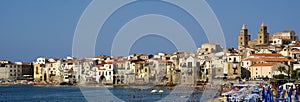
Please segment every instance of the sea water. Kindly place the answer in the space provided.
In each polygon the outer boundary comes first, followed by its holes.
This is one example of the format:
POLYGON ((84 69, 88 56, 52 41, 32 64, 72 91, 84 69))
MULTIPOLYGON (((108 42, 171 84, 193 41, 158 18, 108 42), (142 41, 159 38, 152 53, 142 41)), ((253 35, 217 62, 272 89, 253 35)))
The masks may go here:
MULTIPOLYGON (((86 102, 88 97, 87 98, 84 92, 83 94, 81 90, 85 88, 74 86, 0 86, 0 102, 56 102, 86 102)), ((179 97, 180 98, 185 99, 191 102, 195 101, 199 102, 201 97, 201 92, 196 90, 193 94, 189 95, 191 94, 186 95, 178 93, 172 93, 173 90, 172 90, 168 88, 158 87, 160 88, 153 88, 155 89, 165 91, 161 94, 159 93, 151 93, 152 88, 148 89, 142 89, 126 87, 88 87, 88 89, 90 89, 93 95, 93 91, 98 92, 104 92, 104 90, 108 90, 110 94, 100 94, 104 96, 98 97, 99 96, 93 98, 95 99, 99 102, 105 101, 106 95, 112 95, 116 97, 120 100, 128 102, 151 102, 158 101, 164 99, 164 101, 172 102, 174 101, 178 102, 179 97)))

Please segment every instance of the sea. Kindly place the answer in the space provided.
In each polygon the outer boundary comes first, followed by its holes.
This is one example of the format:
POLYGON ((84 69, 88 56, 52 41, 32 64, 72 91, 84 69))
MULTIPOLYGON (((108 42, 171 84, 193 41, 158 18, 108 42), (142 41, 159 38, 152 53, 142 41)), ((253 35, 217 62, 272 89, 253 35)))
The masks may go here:
POLYGON ((145 89, 145 88, 120 87, 90 87, 66 86, 0 86, 0 102, 85 102, 90 101, 103 102, 108 101, 112 102, 116 101, 131 102, 153 102, 157 101, 168 102, 182 102, 180 101, 195 102, 193 101, 199 102, 203 91, 196 90, 192 90, 194 91, 190 94, 186 94, 180 93, 186 89, 176 90, 164 87, 154 87, 145 89), (150 92, 155 89, 156 91, 163 90, 163 92, 152 93, 150 92))

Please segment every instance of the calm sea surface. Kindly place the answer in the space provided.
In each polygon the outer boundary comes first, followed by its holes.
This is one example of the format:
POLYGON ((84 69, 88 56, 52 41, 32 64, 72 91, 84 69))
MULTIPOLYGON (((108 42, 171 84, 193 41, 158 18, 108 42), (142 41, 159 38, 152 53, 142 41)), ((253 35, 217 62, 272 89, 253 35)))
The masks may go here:
MULTIPOLYGON (((73 86, 0 86, 0 102, 16 102, 14 101, 21 102, 86 102, 87 100, 82 93, 79 87, 73 86)), ((160 90, 164 90, 163 94, 161 95, 157 93, 158 94, 152 94, 150 93, 152 89, 139 89, 124 87, 107 87, 109 88, 105 88, 106 89, 115 96, 124 101, 131 102, 133 101, 138 102, 142 101, 145 102, 151 102, 160 100, 166 97, 167 96, 172 96, 167 101, 171 102, 175 100, 175 96, 177 98, 185 98, 192 102, 195 101, 199 101, 201 96, 201 92, 199 91, 194 91, 194 94, 186 96, 182 94, 178 93, 170 94, 172 90, 165 88, 154 88, 160 90)), ((94 91, 102 92, 104 88, 91 87, 94 91)), ((99 100, 95 97, 97 101, 101 102, 106 100, 104 99, 105 95, 109 95, 105 93, 103 97, 99 97, 99 100)))

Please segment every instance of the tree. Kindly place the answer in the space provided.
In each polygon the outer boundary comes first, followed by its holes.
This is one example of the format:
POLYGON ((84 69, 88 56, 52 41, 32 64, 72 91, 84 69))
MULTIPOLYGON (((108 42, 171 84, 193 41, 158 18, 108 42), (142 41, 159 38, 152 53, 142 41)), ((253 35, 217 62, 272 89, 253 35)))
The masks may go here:
POLYGON ((298 77, 297 74, 297 70, 293 70, 291 74, 291 78, 296 79, 298 77))
POLYGON ((285 75, 284 74, 280 74, 278 75, 274 75, 272 76, 276 79, 284 79, 285 75))
POLYGON ((282 72, 286 72, 286 68, 284 66, 280 66, 277 68, 279 72, 280 70, 281 74, 282 72))

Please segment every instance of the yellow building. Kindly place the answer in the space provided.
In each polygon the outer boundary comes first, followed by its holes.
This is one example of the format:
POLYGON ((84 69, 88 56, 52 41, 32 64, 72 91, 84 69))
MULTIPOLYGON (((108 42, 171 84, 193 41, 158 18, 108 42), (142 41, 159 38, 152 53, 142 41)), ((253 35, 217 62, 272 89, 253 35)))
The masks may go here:
POLYGON ((33 74, 34 80, 35 82, 44 81, 44 74, 45 64, 42 64, 34 63, 33 67, 34 65, 34 69, 32 70, 34 70, 33 74))

